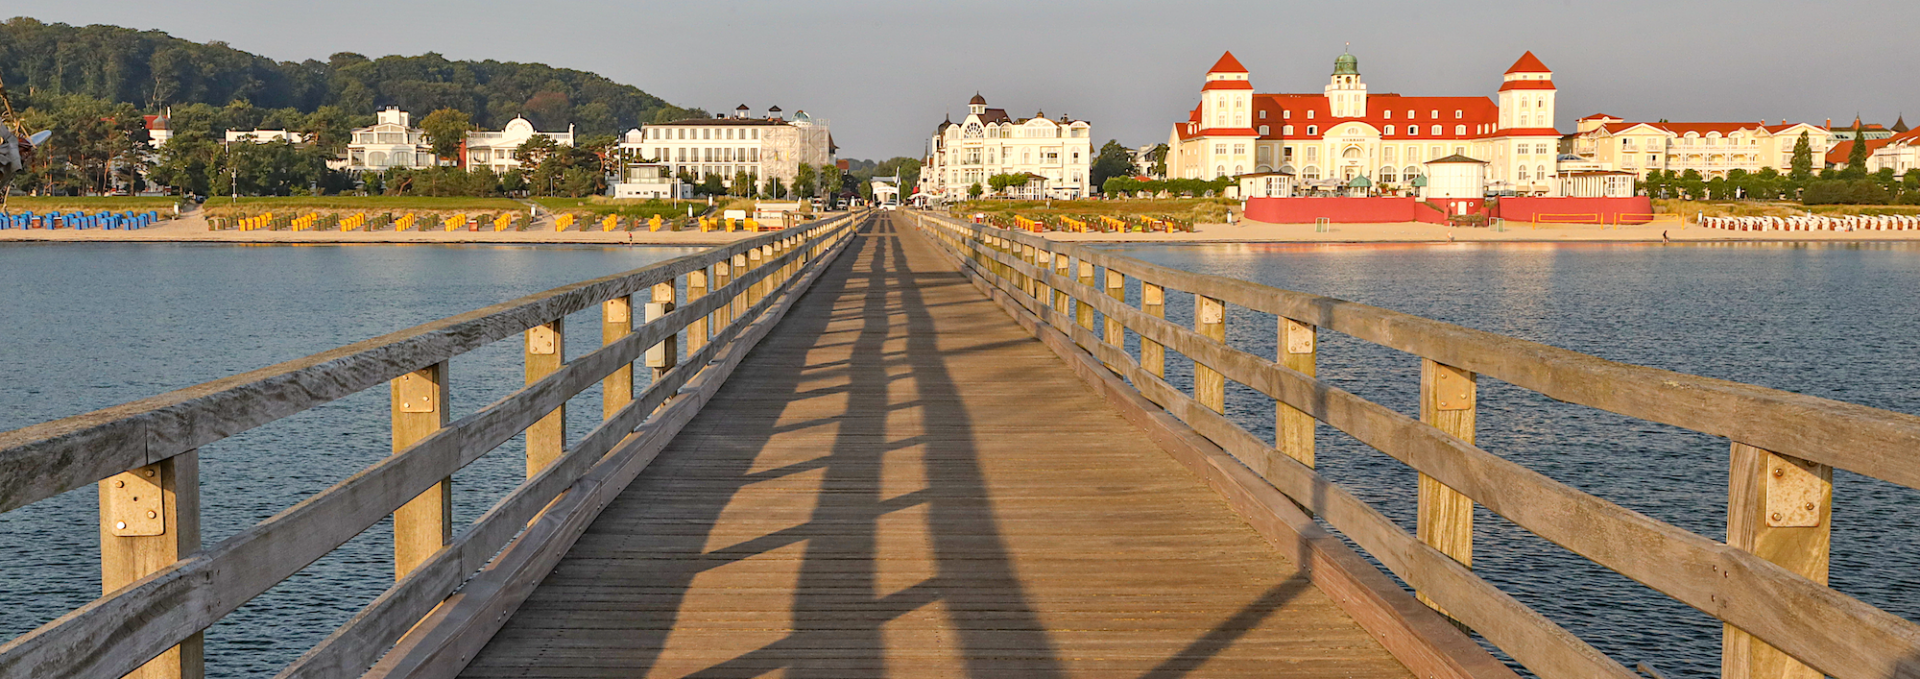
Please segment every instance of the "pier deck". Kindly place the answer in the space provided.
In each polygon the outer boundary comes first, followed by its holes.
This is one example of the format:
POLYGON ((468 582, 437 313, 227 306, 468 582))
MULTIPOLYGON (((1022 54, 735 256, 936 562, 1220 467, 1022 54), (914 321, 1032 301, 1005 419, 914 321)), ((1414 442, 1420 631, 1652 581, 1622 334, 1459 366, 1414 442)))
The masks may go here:
POLYGON ((922 237, 883 219, 858 238, 706 408, 597 519, 462 677, 765 676, 1405 677, 1407 671, 1205 486, 1089 390, 1063 363, 935 254, 922 237))

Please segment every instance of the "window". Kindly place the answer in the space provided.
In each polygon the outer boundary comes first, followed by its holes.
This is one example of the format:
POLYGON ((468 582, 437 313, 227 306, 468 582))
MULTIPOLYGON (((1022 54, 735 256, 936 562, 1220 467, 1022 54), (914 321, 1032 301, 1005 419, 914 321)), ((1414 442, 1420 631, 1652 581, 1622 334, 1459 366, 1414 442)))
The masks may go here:
POLYGON ((1214 151, 1214 155, 1225 155, 1227 151, 1227 146, 1224 144, 1216 144, 1214 151))
POLYGON ((1535 153, 1538 155, 1545 155, 1549 154, 1549 149, 1547 144, 1542 143, 1535 146, 1535 153))
MULTIPOLYGON (((1381 157, 1383 162, 1391 163, 1395 161, 1395 148, 1392 146, 1383 146, 1381 150, 1381 157)), ((1392 170, 1388 167, 1388 171, 1392 170)))
POLYGON ((1433 125, 1432 127, 1431 134, 1435 136, 1439 136, 1444 134, 1443 127, 1442 125, 1433 125))
POLYGON ((1456 119, 1461 119, 1464 117, 1463 110, 1456 109, 1455 114, 1456 119))
POLYGON ((1283 159, 1283 163, 1289 163, 1293 160, 1295 153, 1294 147, 1290 146, 1286 146, 1282 148, 1283 159))
POLYGON ((1290 136, 1294 134, 1294 126, 1290 125, 1284 125, 1282 129, 1284 135, 1290 136))
POLYGON ((1267 110, 1261 110, 1258 114, 1259 119, 1263 120, 1267 118, 1267 110))
POLYGON ((1318 134, 1317 125, 1308 125, 1306 133, 1311 136, 1318 134))
POLYGON ((1392 119, 1392 114, 1391 110, 1384 110, 1384 119, 1392 119))
POLYGON ((1455 125, 1455 134, 1464 136, 1466 133, 1466 125, 1455 125))
POLYGON ((1392 183, 1396 182, 1396 174, 1395 169, 1391 166, 1383 166, 1378 173, 1378 178, 1381 183, 1392 183))
POLYGON ((1301 176, 1304 180, 1312 181, 1320 179, 1319 169, 1317 167, 1309 165, 1302 171, 1301 176))
POLYGON ((1226 175, 1225 165, 1216 166, 1216 170, 1215 177, 1227 176, 1226 175))
POLYGON ((1291 119, 1291 110, 1283 110, 1283 119, 1291 119))
POLYGON ((1406 127, 1406 134, 1410 136, 1417 136, 1419 132, 1419 129, 1418 125, 1413 125, 1411 124, 1406 127))
POLYGON ((1517 178, 1520 181, 1528 181, 1530 178, 1528 170, 1525 166, 1519 166, 1517 178))
POLYGON ((1406 119, 1412 120, 1416 118, 1415 111, 1413 110, 1408 110, 1406 114, 1406 119))
POLYGON ((1244 144, 1235 144, 1233 148, 1233 156, 1244 156, 1246 152, 1244 144))
POLYGON ((1305 160, 1308 162, 1313 162, 1317 161, 1317 153, 1318 147, 1313 146, 1305 147, 1305 160))
POLYGON ((1390 124, 1385 126, 1384 131, 1384 135, 1389 136, 1394 135, 1394 126, 1390 124))
POLYGON ((1439 119, 1439 110, 1430 110, 1430 117, 1433 119, 1439 119))
POLYGON ((1549 175, 1544 165, 1536 166, 1536 176, 1543 181, 1549 178, 1549 175))
POLYGON ((1307 110, 1307 118, 1312 120, 1315 116, 1316 112, 1312 110, 1307 110))
POLYGON ((1261 125, 1259 128, 1259 134, 1262 136, 1267 136, 1269 133, 1269 127, 1265 125, 1261 125))

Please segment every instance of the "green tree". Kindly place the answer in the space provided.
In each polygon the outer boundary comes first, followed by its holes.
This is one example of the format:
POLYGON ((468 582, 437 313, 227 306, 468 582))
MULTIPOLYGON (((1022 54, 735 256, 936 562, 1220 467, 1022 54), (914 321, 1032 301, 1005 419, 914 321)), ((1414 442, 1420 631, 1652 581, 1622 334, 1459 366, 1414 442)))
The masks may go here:
POLYGON ((845 176, 836 165, 825 165, 820 168, 821 179, 825 196, 839 196, 845 186, 845 176))
POLYGON ((427 115, 420 121, 419 126, 425 134, 434 155, 441 159, 451 159, 456 157, 464 143, 466 135, 472 128, 471 116, 464 112, 449 108, 442 108, 427 115))
POLYGON ((809 199, 815 195, 816 174, 815 169, 812 165, 805 163, 800 163, 797 167, 795 176, 792 182, 792 195, 801 199, 809 199))
POLYGON ((1154 147, 1150 154, 1152 175, 1158 177, 1165 177, 1167 170, 1166 159, 1169 152, 1169 145, 1162 143, 1154 147))
POLYGON ((1094 159, 1090 169, 1092 185, 1101 188, 1109 178, 1131 176, 1134 170, 1131 150, 1114 140, 1110 140, 1102 146, 1094 159))
POLYGON ((1845 168, 1841 171, 1841 177, 1849 179, 1864 179, 1867 175, 1867 161, 1869 157, 1869 145, 1863 135, 1862 126, 1856 121, 1854 134, 1848 154, 1845 168))
POLYGON ((1813 165, 1812 151, 1808 133, 1803 131, 1795 143, 1790 162, 1790 176, 1797 182, 1804 182, 1810 177, 1813 165))
POLYGON ((972 198, 977 199, 983 195, 984 190, 978 182, 974 182, 968 189, 968 195, 972 198))

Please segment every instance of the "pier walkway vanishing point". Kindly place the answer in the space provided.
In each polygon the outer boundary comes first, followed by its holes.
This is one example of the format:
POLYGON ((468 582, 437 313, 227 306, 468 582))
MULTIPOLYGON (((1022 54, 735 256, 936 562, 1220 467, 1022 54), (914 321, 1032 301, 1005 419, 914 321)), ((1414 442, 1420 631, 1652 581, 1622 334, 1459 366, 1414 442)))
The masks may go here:
POLYGON ((97 482, 104 596, 0 647, 0 677, 201 677, 201 630, 391 515, 396 583, 282 672, 280 677, 1029 676, 1517 677, 1464 632, 1469 629, 1539 677, 1623 679, 1637 675, 1472 573, 1474 505, 1725 622, 1724 678, 1920 677, 1920 627, 1825 587, 1833 467, 1920 488, 1920 418, 1762 388, 1632 366, 1348 302, 1173 270, 1079 246, 915 212, 850 214, 497 305, 283 364, 80 416, 0 434, 0 512, 97 482), (1701 537, 1581 492, 1473 446, 1480 374, 1564 401, 1732 439, 1728 541, 1701 537), (198 447, 381 384, 390 389, 394 455, 213 546, 199 543, 198 447), (1329 425, 1420 471, 1418 532, 1408 532, 1312 469, 1317 424, 1329 425), (1372 404, 1313 377, 1320 329, 1398 349, 1422 360, 1418 418, 1372 404), (526 387, 472 414, 448 414, 447 359, 509 337, 524 341, 526 387), (472 524, 452 526, 447 485, 453 472, 522 436, 529 477, 472 524), (1277 439, 1261 440, 1221 413, 1229 380, 1272 399, 1277 439), (1228 304, 1273 317, 1279 356, 1255 356, 1225 343, 1228 304), (605 393, 595 430, 575 442, 564 435, 567 399, 598 383, 605 393), (597 308, 602 346, 565 361, 568 315, 597 308), (1163 380, 1170 352, 1194 361, 1191 390, 1163 380), (1325 528, 1329 525, 1419 593, 1406 591, 1325 528), (1166 322, 1167 306, 1191 304, 1192 327, 1166 322))

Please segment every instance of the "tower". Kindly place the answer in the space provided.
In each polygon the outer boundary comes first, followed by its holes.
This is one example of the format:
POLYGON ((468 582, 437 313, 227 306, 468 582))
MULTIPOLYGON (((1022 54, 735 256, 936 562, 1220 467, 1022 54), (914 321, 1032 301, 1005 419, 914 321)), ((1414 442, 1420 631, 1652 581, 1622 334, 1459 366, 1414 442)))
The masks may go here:
POLYGON ((1366 87, 1359 73, 1356 58, 1348 51, 1336 58, 1334 71, 1324 92, 1329 102, 1331 116, 1337 118, 1347 117, 1354 118, 1367 116, 1367 100, 1366 87))
POLYGON ((1521 56, 1503 75, 1503 84, 1499 90, 1499 126, 1503 129, 1554 128, 1555 96, 1557 91, 1551 79, 1552 72, 1529 50, 1521 56))
POLYGON ((977 92, 969 101, 968 106, 970 114, 977 115, 984 115, 986 109, 987 103, 983 96, 977 92))
POLYGON ((1202 128, 1248 128, 1251 108, 1253 88, 1248 78, 1248 72, 1230 52, 1226 52, 1206 74, 1206 81, 1202 88, 1202 128))

